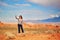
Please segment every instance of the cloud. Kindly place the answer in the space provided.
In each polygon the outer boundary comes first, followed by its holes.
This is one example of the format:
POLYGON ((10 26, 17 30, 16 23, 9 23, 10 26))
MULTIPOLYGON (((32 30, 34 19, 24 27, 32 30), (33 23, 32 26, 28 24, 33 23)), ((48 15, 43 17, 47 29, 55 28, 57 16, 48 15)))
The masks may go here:
POLYGON ((24 19, 27 20, 40 20, 50 18, 46 16, 49 15, 47 14, 48 13, 41 10, 33 9, 31 10, 22 10, 17 13, 17 14, 21 14, 25 16, 24 19), (45 15, 46 13, 47 15, 45 15))
POLYGON ((3 2, 0 2, 0 6, 8 6, 8 4, 3 2))
POLYGON ((50 18, 59 17, 59 15, 55 14, 57 15, 50 15, 50 18))
POLYGON ((43 11, 35 9, 31 9, 33 10, 21 10, 21 13, 26 14, 36 14, 34 13, 39 14, 45 13, 43 11))
POLYGON ((27 10, 29 9, 22 9, 24 10, 20 10, 12 11, 12 10, 8 12, 14 16, 17 15, 15 16, 23 15, 24 20, 41 20, 47 18, 43 16, 45 15, 43 14, 47 13, 40 10, 34 9, 27 10))
POLYGON ((8 7, 12 7, 15 8, 20 7, 31 6, 31 4, 26 3, 28 4, 17 4, 11 5, 7 3, 3 2, 0 2, 0 6, 8 7))
POLYGON ((37 4, 45 6, 51 6, 55 8, 60 8, 60 0, 28 0, 28 2, 36 3, 37 4))
POLYGON ((31 4, 15 4, 15 6, 31 6, 31 4))
POLYGON ((0 6, 7 7, 14 7, 14 6, 4 2, 0 2, 0 6))
POLYGON ((25 9, 25 10, 16 10, 16 11, 13 11, 12 10, 7 12, 8 12, 14 16, 16 15, 16 16, 23 15, 24 20, 39 20, 39 19, 41 20, 42 19, 45 19, 41 17, 41 19, 39 14, 43 14, 44 12, 40 10, 32 9, 30 10, 25 9), (12 13, 14 13, 12 14, 12 13), (14 14, 14 15, 13 14, 14 14))

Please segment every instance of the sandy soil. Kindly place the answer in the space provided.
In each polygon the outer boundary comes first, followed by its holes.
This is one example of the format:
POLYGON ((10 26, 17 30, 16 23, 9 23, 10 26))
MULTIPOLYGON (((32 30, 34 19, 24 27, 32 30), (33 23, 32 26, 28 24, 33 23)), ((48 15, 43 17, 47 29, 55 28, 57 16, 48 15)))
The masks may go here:
POLYGON ((58 30, 59 29, 60 31, 60 27, 60 25, 50 24, 24 24, 24 26, 23 24, 24 28, 29 28, 30 30, 29 32, 28 30, 24 33, 22 33, 18 34, 17 31, 16 27, 17 29, 17 24, 6 24, 0 23, 0 40, 60 40, 60 32, 59 30, 59 32, 56 32, 56 30, 58 30), (30 29, 40 29, 40 31, 38 30, 33 30, 35 31, 39 31, 35 33, 32 32, 34 31, 30 29), (52 34, 51 32, 50 34, 51 31, 47 31, 50 30, 52 29, 53 31, 54 29, 54 34, 52 30, 52 34), (42 29, 43 33, 37 33, 41 31, 42 29), (45 31, 44 33, 44 29, 45 30, 47 29, 49 30, 45 31), (47 33, 45 32, 49 32, 47 33), (13 30, 12 31, 12 29, 13 29, 13 30), (7 33, 7 31, 8 31, 8 32, 7 33))
POLYGON ((13 38, 9 38, 9 36, 7 39, 5 35, 0 35, 0 40, 60 40, 60 34, 59 33, 53 34, 33 34, 27 33, 25 34, 19 34, 15 36, 17 37, 13 38))

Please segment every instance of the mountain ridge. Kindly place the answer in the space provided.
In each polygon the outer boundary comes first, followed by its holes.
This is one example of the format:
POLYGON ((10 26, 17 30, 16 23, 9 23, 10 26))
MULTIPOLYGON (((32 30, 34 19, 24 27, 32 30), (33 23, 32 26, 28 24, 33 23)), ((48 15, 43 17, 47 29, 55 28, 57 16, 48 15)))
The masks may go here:
POLYGON ((60 16, 58 17, 50 18, 42 20, 28 20, 25 22, 38 22, 36 23, 43 22, 60 22, 60 16))

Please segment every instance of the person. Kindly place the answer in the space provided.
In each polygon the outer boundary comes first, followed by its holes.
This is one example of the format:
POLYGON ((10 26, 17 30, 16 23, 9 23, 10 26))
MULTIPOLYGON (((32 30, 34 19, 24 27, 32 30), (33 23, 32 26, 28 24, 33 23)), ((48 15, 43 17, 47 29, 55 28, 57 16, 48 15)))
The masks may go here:
POLYGON ((23 18, 21 14, 18 19, 16 15, 15 17, 18 21, 18 32, 19 34, 21 29, 22 33, 24 33, 23 26, 23 18))

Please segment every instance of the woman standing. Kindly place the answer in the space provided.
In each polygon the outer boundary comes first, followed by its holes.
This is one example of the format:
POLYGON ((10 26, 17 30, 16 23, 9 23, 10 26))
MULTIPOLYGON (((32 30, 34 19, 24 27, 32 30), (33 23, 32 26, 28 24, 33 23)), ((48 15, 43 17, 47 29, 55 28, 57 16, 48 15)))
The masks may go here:
POLYGON ((21 29, 22 33, 24 33, 23 27, 22 23, 23 25, 23 18, 21 14, 18 19, 16 15, 15 17, 18 21, 18 32, 19 34, 21 29))

